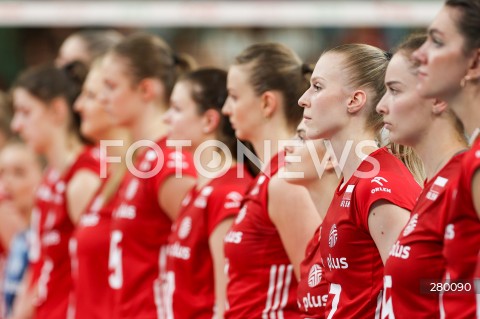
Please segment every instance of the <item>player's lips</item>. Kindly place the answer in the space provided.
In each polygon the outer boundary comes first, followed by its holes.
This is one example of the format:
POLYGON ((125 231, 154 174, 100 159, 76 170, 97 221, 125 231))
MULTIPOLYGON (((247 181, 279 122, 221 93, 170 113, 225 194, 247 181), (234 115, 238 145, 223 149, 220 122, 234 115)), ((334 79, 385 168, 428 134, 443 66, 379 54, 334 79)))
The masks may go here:
POLYGON ((419 78, 423 78, 427 76, 427 73, 423 71, 419 70, 417 71, 417 75, 419 78))
POLYGON ((12 194, 10 192, 6 191, 2 194, 3 199, 8 200, 12 200, 13 198, 12 194))
POLYGON ((388 130, 390 130, 392 126, 392 124, 388 122, 384 121, 384 128, 388 130))

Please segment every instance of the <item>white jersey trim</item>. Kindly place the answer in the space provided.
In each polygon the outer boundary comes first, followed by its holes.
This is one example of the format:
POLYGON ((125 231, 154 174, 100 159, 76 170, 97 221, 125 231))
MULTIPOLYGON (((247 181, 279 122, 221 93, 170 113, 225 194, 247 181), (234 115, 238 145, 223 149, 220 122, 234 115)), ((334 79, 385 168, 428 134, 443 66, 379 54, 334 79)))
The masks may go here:
POLYGON ((267 292, 267 296, 265 308, 262 312, 262 319, 284 319, 283 312, 288 300, 289 291, 292 279, 293 269, 293 265, 271 265, 270 271, 269 286, 267 292))

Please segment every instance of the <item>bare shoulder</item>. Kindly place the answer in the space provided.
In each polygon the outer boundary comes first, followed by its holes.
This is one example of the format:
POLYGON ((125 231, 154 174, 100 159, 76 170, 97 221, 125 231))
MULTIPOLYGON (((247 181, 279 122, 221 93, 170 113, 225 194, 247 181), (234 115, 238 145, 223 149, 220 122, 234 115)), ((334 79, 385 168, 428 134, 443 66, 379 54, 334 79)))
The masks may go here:
POLYGON ((308 195, 307 191, 304 187, 297 185, 292 184, 286 181, 286 180, 275 175, 271 179, 269 183, 268 188, 269 198, 279 197, 277 198, 280 199, 287 197, 301 196, 308 195))
POLYGON ((300 218, 304 215, 309 220, 320 218, 317 214, 312 200, 306 188, 302 186, 296 185, 289 183, 284 179, 274 176, 271 180, 268 187, 268 199, 269 215, 273 222, 274 221, 283 218, 291 218, 294 212, 295 216, 300 218))

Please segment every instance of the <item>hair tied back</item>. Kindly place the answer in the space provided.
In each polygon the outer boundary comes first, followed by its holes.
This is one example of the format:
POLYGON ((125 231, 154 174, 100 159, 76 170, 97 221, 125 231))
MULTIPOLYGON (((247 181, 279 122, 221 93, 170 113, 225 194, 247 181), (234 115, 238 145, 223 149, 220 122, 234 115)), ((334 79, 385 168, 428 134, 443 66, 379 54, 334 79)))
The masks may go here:
POLYGON ((385 53, 384 51, 384 55, 387 60, 390 61, 393 56, 394 55, 390 52, 386 51, 385 53))
POLYGON ((181 64, 182 61, 178 54, 174 52, 173 54, 172 52, 172 57, 174 65, 178 65, 181 64))
POLYGON ((88 70, 87 66, 83 63, 79 61, 75 61, 68 64, 61 68, 69 80, 73 82, 76 86, 81 87, 87 75, 88 71, 88 70))
POLYGON ((313 69, 311 65, 304 63, 302 63, 301 67, 301 71, 303 75, 308 75, 312 73, 313 73, 313 69))

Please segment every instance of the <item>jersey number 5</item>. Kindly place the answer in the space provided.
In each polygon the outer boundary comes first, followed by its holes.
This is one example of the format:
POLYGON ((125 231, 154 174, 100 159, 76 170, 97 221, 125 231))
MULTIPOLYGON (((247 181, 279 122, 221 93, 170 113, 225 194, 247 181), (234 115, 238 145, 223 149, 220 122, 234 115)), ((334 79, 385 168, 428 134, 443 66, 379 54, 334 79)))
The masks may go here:
POLYGON ((110 287, 113 289, 120 289, 123 284, 122 257, 122 251, 120 246, 121 240, 122 242, 123 235, 121 231, 113 231, 111 235, 111 240, 110 244, 109 257, 108 265, 111 272, 108 279, 110 287))

